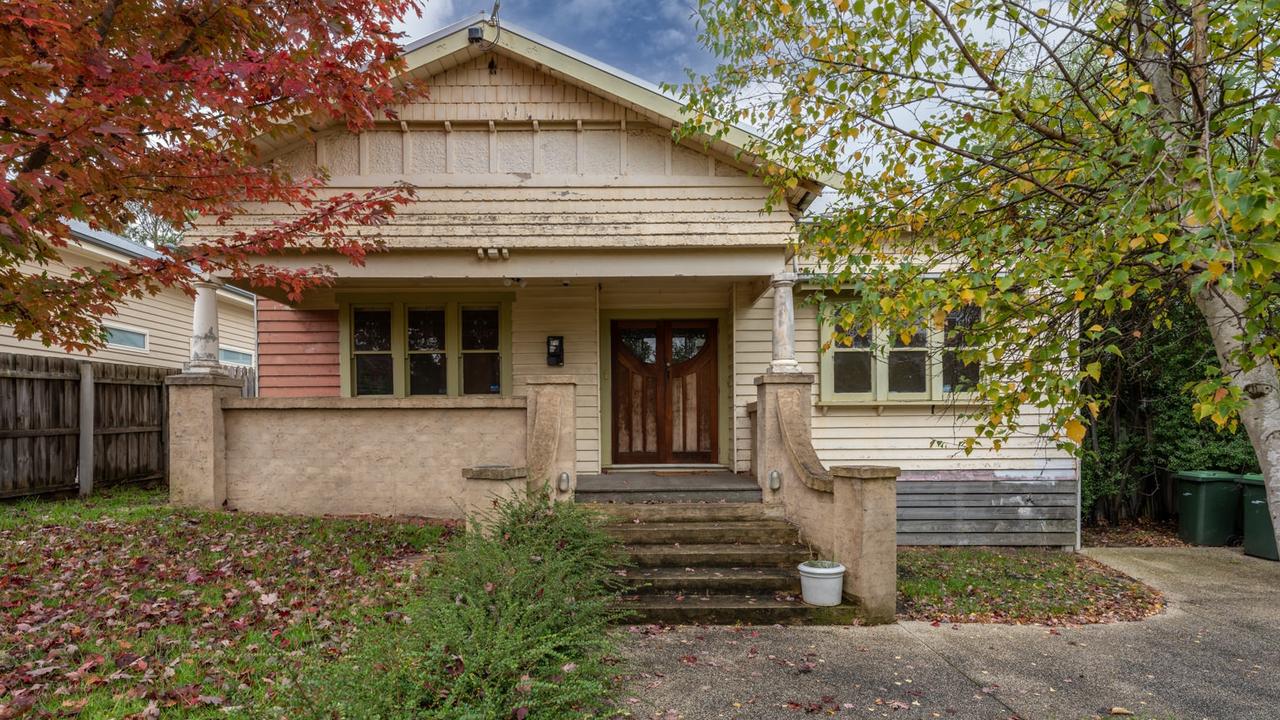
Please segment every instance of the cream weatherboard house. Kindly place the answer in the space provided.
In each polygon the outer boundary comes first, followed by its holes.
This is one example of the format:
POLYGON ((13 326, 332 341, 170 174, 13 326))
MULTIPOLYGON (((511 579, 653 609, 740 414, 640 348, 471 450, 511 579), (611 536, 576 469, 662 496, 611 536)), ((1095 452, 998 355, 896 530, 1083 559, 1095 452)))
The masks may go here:
MULTIPOLYGON (((856 347, 824 355, 817 309, 808 303, 794 252, 798 220, 824 187, 817 181, 801 184, 772 212, 766 211, 767 189, 737 152, 748 136, 737 130, 713 144, 672 141, 682 105, 651 85, 520 29, 475 17, 406 46, 409 75, 429 86, 430 98, 399 109, 399 120, 355 136, 338 127, 262 143, 265 156, 303 175, 325 166, 334 192, 410 182, 419 198, 378 231, 390 247, 358 268, 336 262, 338 281, 293 303, 264 299, 259 306, 260 398, 223 397, 209 346, 170 390, 176 420, 192 429, 173 446, 174 500, 191 504, 301 513, 374 513, 456 517, 483 506, 492 489, 548 483, 559 497, 615 504, 615 511, 657 527, 692 520, 680 548, 707 546, 702 556, 636 552, 639 565, 657 568, 747 563, 729 558, 744 539, 695 522, 744 523, 775 565, 790 562, 795 527, 809 548, 852 565, 846 591, 868 606, 891 606, 895 519, 898 542, 1077 545, 1077 467, 1071 458, 1037 436, 967 456, 955 449, 967 430, 951 409, 950 387, 964 379, 927 336, 882 358, 856 347), (856 584, 888 575, 875 592, 856 584), (669 500, 702 501, 671 510, 669 500)), ((287 209, 259 206, 242 223, 269 223, 287 209)), ((315 263, 311 255, 269 258, 275 264, 315 263)), ((646 538, 626 536, 643 551, 646 538)))
MULTIPOLYGON (((88 358, 120 364, 180 368, 190 358, 190 334, 193 300, 180 290, 170 289, 149 297, 123 300, 116 314, 101 321, 107 333, 106 345, 92 353, 71 353, 55 346, 48 346, 36 339, 18 340, 10 326, 0 325, 0 352, 27 355, 88 358)), ((145 245, 111 233, 92 229, 82 222, 72 220, 70 243, 60 251, 60 260, 46 266, 27 263, 19 268, 30 273, 46 272, 63 278, 80 267, 99 267, 108 262, 126 263, 137 258, 156 258, 160 255, 145 245)), ((228 366, 250 368, 255 365, 255 299, 252 293, 225 285, 216 292, 217 310, 220 327, 219 360, 228 366)))

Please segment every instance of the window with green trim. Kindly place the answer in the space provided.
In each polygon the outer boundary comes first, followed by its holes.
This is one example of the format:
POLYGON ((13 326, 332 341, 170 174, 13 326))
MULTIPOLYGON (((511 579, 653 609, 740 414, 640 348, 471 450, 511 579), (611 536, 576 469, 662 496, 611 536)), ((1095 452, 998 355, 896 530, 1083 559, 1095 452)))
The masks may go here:
POLYGON ((923 329, 912 335, 894 334, 878 329, 866 334, 853 333, 850 328, 836 326, 824 317, 821 330, 824 342, 829 341, 820 358, 820 397, 823 402, 883 404, 919 402, 938 402, 972 390, 976 385, 980 371, 981 361, 971 359, 975 350, 965 334, 981 317, 979 308, 967 306, 948 313, 943 328, 923 329))
POLYGON ((510 301, 478 298, 474 301, 408 296, 381 302, 367 302, 358 298, 343 302, 342 328, 345 395, 357 396, 503 395, 510 391, 510 301))

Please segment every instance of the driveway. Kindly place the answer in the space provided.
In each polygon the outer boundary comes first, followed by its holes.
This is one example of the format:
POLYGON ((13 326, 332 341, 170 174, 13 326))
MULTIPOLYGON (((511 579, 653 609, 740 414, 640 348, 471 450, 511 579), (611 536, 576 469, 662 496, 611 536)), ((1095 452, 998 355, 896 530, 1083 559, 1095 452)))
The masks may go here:
POLYGON ((1170 605, 1164 614, 1139 622, 1052 629, 1038 626, 945 625, 911 622, 873 628, 689 626, 665 630, 631 628, 622 642, 631 680, 624 702, 636 718, 798 718, 807 715, 853 717, 1058 720, 1088 718, 1121 707, 1147 719, 1277 720, 1280 711, 1280 564, 1243 556, 1238 550, 1210 548, 1112 548, 1086 550, 1087 554, 1163 591, 1170 605))

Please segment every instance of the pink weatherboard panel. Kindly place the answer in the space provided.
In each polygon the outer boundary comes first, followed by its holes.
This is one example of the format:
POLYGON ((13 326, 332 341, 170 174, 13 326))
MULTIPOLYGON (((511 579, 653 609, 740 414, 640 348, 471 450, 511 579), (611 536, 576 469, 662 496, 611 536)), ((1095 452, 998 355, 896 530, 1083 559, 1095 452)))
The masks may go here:
POLYGON ((263 397, 306 397, 337 396, 341 394, 339 373, 338 310, 296 310, 278 302, 259 298, 258 308, 259 394, 263 397))

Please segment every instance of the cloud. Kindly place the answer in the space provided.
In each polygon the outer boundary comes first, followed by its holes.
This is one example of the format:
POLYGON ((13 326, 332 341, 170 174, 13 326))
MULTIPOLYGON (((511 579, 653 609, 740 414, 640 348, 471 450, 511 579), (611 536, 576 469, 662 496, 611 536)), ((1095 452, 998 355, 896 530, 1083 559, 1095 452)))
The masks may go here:
POLYGON ((683 46, 691 40, 688 34, 679 28, 669 27, 660 30, 652 35, 652 40, 655 47, 660 50, 671 50, 683 46))
POLYGON ((565 22, 576 26, 581 29, 595 29, 604 27, 620 18, 622 0, 568 0, 565 2, 556 4, 554 14, 565 22))
POLYGON ((396 30, 405 33, 404 41, 409 42, 425 36, 461 18, 463 12, 456 10, 454 0, 424 0, 421 10, 422 14, 421 18, 411 13, 395 26, 396 30))

